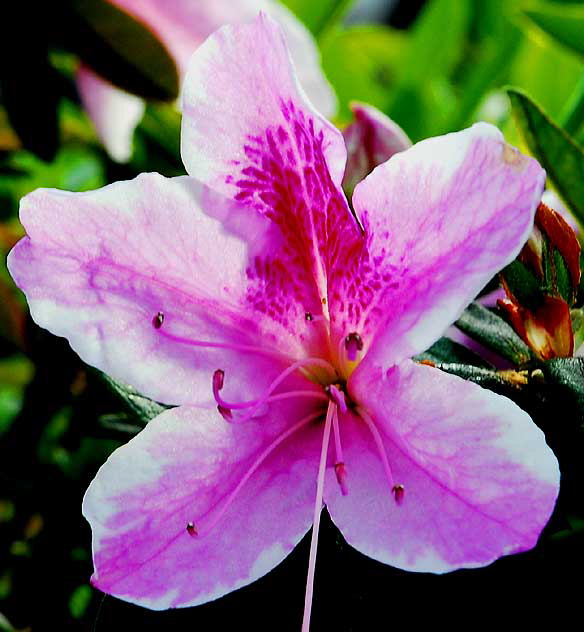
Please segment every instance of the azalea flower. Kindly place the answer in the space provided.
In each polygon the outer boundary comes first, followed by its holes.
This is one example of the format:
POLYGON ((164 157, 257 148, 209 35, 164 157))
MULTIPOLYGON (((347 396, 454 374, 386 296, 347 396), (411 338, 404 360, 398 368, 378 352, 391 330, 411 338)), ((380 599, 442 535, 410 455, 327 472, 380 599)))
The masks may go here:
MULTIPOLYGON (((241 22, 252 19, 261 10, 273 16, 284 29, 291 54, 297 66, 301 84, 313 102, 325 116, 331 116, 336 108, 335 96, 320 67, 318 50, 312 36, 300 21, 285 7, 275 0, 108 0, 148 26, 166 47, 177 65, 180 77, 184 77, 191 55, 213 31, 224 24, 241 22)), ((118 162, 126 162, 131 158, 133 133, 144 113, 145 104, 142 99, 115 87, 82 63, 77 72, 76 82, 80 98, 95 127, 97 133, 111 157, 118 162)))
POLYGON ((9 270, 26 295, 36 323, 66 338, 84 360, 157 400, 172 405, 105 462, 85 495, 82 511, 93 527, 94 586, 121 598, 154 609, 199 605, 256 580, 284 559, 313 525, 304 620, 308 630, 320 516, 324 505, 347 541, 366 555, 402 569, 440 573, 488 564, 500 556, 532 548, 553 509, 559 486, 558 462, 529 416, 509 400, 459 378, 409 360, 438 338, 494 273, 515 258, 529 234, 546 175, 537 163, 506 144, 498 130, 486 124, 419 143, 394 155, 355 187, 352 213, 341 189, 346 153, 341 133, 316 111, 299 88, 281 29, 262 13, 253 23, 220 29, 194 54, 184 89, 182 151, 189 176, 167 179, 153 173, 82 194, 40 189, 23 199, 20 216, 28 234, 9 255, 9 270))

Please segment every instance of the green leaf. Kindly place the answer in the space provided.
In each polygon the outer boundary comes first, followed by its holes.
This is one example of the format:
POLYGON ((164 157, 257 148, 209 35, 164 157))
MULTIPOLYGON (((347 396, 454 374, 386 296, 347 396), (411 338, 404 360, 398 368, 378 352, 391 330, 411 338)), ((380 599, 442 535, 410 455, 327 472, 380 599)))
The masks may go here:
POLYGON ((581 225, 584 225, 584 152, 568 135, 549 119, 543 111, 523 92, 510 87, 507 91, 509 96, 516 121, 532 153, 540 162, 581 225))
POLYGON ((340 21, 343 16, 350 8, 354 0, 283 0, 283 2, 307 27, 313 34, 317 36, 340 21))
POLYGON ((474 352, 462 345, 446 337, 442 337, 431 346, 428 350, 414 358, 417 362, 431 362, 436 364, 443 363, 452 363, 477 366, 486 368, 491 366, 486 361, 474 352))
POLYGON ((175 100, 179 93, 179 77, 176 65, 168 50, 146 26, 106 0, 68 0, 67 5, 70 10, 69 21, 63 26, 61 35, 70 50, 79 55, 90 67, 116 85, 130 92, 146 98, 165 100, 175 100))
POLYGON ((584 5, 576 4, 569 6, 560 6, 549 3, 541 3, 528 8, 524 9, 524 13, 540 28, 559 42, 568 47, 579 54, 584 55, 584 5))
POLYGON ((542 287, 541 283, 524 263, 518 260, 515 260, 501 271, 502 276, 520 305, 533 308, 542 300, 542 287))
POLYGON ((425 82, 429 77, 444 76, 449 76, 462 58, 465 40, 470 21, 470 8, 468 0, 434 0, 428 2, 415 22, 406 57, 401 68, 401 73, 403 81, 411 85, 425 82))
POLYGON ((69 605, 70 612, 73 619, 81 619, 85 613, 92 599, 92 592, 90 586, 86 584, 77 587, 70 596, 69 605))
POLYGON ((387 110, 396 83, 397 69, 405 49, 407 41, 403 34, 382 26, 356 26, 345 29, 335 29, 329 32, 322 42, 321 49, 323 68, 338 96, 340 105, 339 118, 345 121, 353 120, 348 104, 354 100, 361 101, 374 105, 383 111, 387 110))
POLYGON ((463 333, 517 365, 521 365, 533 359, 532 353, 526 343, 521 339, 507 322, 491 311, 474 301, 463 313, 455 324, 463 333))
POLYGON ((444 363, 442 364, 436 364, 436 368, 451 374, 473 382, 483 387, 512 398, 518 395, 526 384, 527 380, 520 374, 514 371, 499 371, 491 369, 456 363, 444 363))
POLYGON ((574 349, 577 350, 584 342, 584 309, 580 308, 571 310, 572 325, 574 334, 574 349))
POLYGON ((149 421, 166 410, 170 407, 161 404, 141 395, 132 387, 107 375, 102 373, 100 375, 113 392, 118 396, 125 407, 142 425, 146 425, 149 421))
MULTIPOLYGON (((584 358, 555 358, 545 363, 542 368, 547 381, 553 383, 559 391, 558 395, 567 397, 570 403, 575 404, 580 412, 580 416, 584 416, 584 358)), ((561 397, 557 397, 557 401, 561 401, 561 397)))

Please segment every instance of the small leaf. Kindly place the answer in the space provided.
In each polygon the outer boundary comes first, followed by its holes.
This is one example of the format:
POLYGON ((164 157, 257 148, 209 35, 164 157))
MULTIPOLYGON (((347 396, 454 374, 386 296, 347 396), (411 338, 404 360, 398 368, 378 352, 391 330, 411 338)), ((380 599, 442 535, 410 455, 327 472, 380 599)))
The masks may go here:
POLYGON ((511 370, 501 371, 480 367, 456 363, 444 363, 435 365, 437 368, 443 371, 473 382, 483 387, 512 398, 520 394, 522 388, 526 386, 528 382, 527 378, 523 373, 511 370))
POLYGON ((164 100, 175 100, 179 93, 179 77, 176 65, 168 50, 144 24, 136 20, 129 14, 105 0, 68 0, 67 5, 71 11, 65 16, 69 19, 61 27, 61 36, 69 48, 78 55, 99 74, 118 86, 132 93, 145 98, 164 100))
POLYGON ((511 87, 507 92, 509 96, 517 123, 523 134, 531 152, 540 162, 581 225, 584 225, 584 152, 568 135, 549 119, 543 111, 524 93, 511 87))
POLYGON ((491 366, 486 361, 477 354, 463 345, 443 336, 431 346, 428 350, 414 358, 417 362, 430 362, 435 364, 444 363, 454 363, 459 364, 472 365, 486 368, 491 366))
POLYGON ((132 387, 105 374, 101 374, 102 377, 113 392, 118 396, 129 412, 133 414, 144 426, 152 419, 168 409, 169 407, 161 404, 141 395, 132 387))
POLYGON ((581 418, 584 417, 584 358, 555 358, 545 363, 542 368, 547 381, 555 385, 559 392, 558 394, 557 401, 562 401, 562 397, 566 397, 568 402, 576 405, 580 413, 581 418))
POLYGON ((322 32, 338 23, 353 3, 353 0, 320 0, 316 2, 313 0, 283 0, 283 2, 307 27, 315 36, 319 36, 322 32))
POLYGON ((541 3, 529 8, 524 9, 524 13, 540 28, 556 40, 579 54, 584 55, 584 5, 560 6, 548 3, 541 3))
POLYGON ((584 343, 584 309, 580 308, 571 310, 572 325, 574 334, 574 349, 577 351, 580 346, 584 343))
POLYGON ((73 619, 81 619, 84 615, 91 601, 92 593, 90 586, 85 584, 77 587, 70 596, 69 605, 70 612, 73 619))
POLYGON ((500 317, 480 304, 473 302, 463 313, 455 324, 463 333, 517 365, 521 365, 533 359, 532 353, 524 341, 518 336, 510 325, 500 317))

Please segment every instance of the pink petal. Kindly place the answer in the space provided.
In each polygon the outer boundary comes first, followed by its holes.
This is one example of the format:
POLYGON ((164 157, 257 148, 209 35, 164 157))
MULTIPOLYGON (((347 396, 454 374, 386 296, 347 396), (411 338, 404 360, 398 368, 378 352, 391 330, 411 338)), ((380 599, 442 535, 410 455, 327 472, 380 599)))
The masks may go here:
POLYGON ((92 527, 95 572, 92 583, 105 592, 153 609, 196 605, 217 598, 262 576, 287 556, 310 527, 314 500, 320 433, 310 424, 297 431, 270 454, 247 480, 224 511, 225 503, 252 465, 278 434, 303 414, 302 409, 287 404, 285 410, 272 407, 268 416, 240 425, 227 423, 214 411, 193 407, 181 407, 167 411, 154 420, 132 441, 115 452, 102 467, 86 493, 82 510, 92 527))
POLYGON ((375 107, 355 102, 350 105, 355 120, 344 129, 343 134, 347 150, 347 165, 343 181, 343 187, 348 192, 352 192, 358 182, 362 180, 377 166, 386 161, 393 155, 410 147, 412 143, 400 127, 375 107))
POLYGON ((88 67, 81 65, 78 70, 76 77, 78 92, 84 107, 93 122, 98 135, 111 157, 118 162, 126 162, 131 158, 133 143, 133 133, 143 115, 145 107, 144 102, 139 98, 117 88, 91 71, 88 67))
POLYGON ((275 318, 283 314, 282 324, 296 330, 306 311, 320 318, 326 297, 326 279, 335 265, 334 252, 362 239, 339 186, 346 156, 342 135, 309 104, 298 86, 281 30, 271 18, 262 13, 252 24, 225 27, 209 38, 193 57, 184 88, 182 151, 188 171, 216 191, 248 207, 247 213, 268 217, 276 228, 272 245, 256 262, 251 276, 258 291, 249 295, 255 309, 275 318))
MULTIPOLYGON (((35 322, 56 334, 67 338, 84 361, 131 385, 152 398, 169 403, 193 403, 211 398, 211 377, 215 369, 237 366, 237 370, 227 374, 227 384, 238 392, 239 400, 253 397, 249 384, 259 393, 282 367, 278 359, 291 341, 279 330, 268 330, 246 306, 246 269, 250 246, 235 235, 227 233, 222 223, 202 213, 200 205, 204 198, 197 184, 188 176, 170 179, 154 174, 144 174, 134 180, 113 184, 98 190, 79 194, 41 188, 23 199, 20 218, 28 234, 9 255, 9 269, 19 287, 26 293, 35 322), (203 348, 180 341, 184 339, 228 344, 228 348, 203 348), (266 356, 230 348, 229 345, 259 345, 264 349, 266 356), (203 392, 195 375, 205 375, 203 392), (276 342, 280 353, 271 352, 276 342)), ((238 228, 243 235, 243 223, 260 238, 259 218, 242 217, 238 228)))
POLYGON ((385 367, 424 350, 441 335, 491 277, 517 255, 531 230, 535 210, 543 189, 545 173, 536 161, 523 155, 505 143, 500 132, 488 124, 478 124, 464 131, 426 140, 394 156, 357 185, 353 199, 355 210, 365 229, 367 247, 355 257, 346 257, 334 287, 329 290, 332 328, 338 338, 356 330, 370 350, 367 361, 383 361, 385 367))
POLYGON ((359 367, 350 380, 349 387, 352 397, 369 412, 382 437, 395 482, 405 486, 401 505, 396 504, 365 422, 355 417, 341 421, 350 494, 341 496, 332 472, 329 476, 326 501, 331 516, 349 543, 370 557, 403 569, 441 573, 460 568, 486 565, 502 555, 523 551, 534 546, 554 507, 559 485, 558 464, 543 435, 526 413, 509 400, 454 376, 445 374, 436 369, 408 361, 385 372, 359 367))
POLYGON ((264 0, 112 0, 114 4, 134 15, 146 23, 167 47, 178 64, 181 75, 185 74, 191 56, 210 34, 223 25, 240 23, 249 21, 256 17, 259 11, 265 11, 276 19, 282 27, 293 58, 298 69, 298 73, 301 84, 315 105, 327 116, 332 115, 337 107, 334 94, 321 70, 318 49, 310 33, 290 11, 276 2, 264 0))

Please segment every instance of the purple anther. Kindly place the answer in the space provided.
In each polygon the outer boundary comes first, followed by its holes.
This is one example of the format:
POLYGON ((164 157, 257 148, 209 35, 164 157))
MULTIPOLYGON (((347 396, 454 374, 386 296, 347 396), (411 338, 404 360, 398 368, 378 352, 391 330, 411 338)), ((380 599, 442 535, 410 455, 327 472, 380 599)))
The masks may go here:
POLYGON ((325 392, 332 402, 338 406, 342 413, 347 412, 347 405, 345 396, 343 391, 333 384, 331 384, 325 387, 325 392))
POLYGON ((312 313, 310 311, 306 311, 305 314, 305 319, 308 323, 309 322, 313 321, 314 318, 312 313))
POLYGON ((162 311, 158 311, 154 316, 152 319, 152 325, 155 329, 159 329, 161 328, 164 321, 164 314, 162 311))
POLYGON ((346 336, 345 341, 345 348, 347 352, 347 356, 349 361, 353 362, 357 360, 357 353, 363 349, 363 342, 361 336, 356 332, 352 332, 346 336))
POLYGON ((392 489, 392 492, 394 496, 395 500, 398 505, 402 504, 405 492, 404 486, 401 484, 395 484, 392 489))
POLYGON ((213 393, 217 393, 223 388, 224 382, 224 371, 221 369, 217 369, 213 375, 213 393))
POLYGON ((219 405, 218 404, 217 409, 222 416, 226 421, 232 421, 233 417, 232 410, 223 406, 219 405))
POLYGON ((335 474, 342 494, 344 496, 348 495, 347 478, 347 471, 344 462, 339 462, 334 465, 335 474))
POLYGON ((189 522, 186 527, 186 530, 188 534, 192 537, 194 537, 198 535, 198 531, 194 523, 193 522, 189 522))

